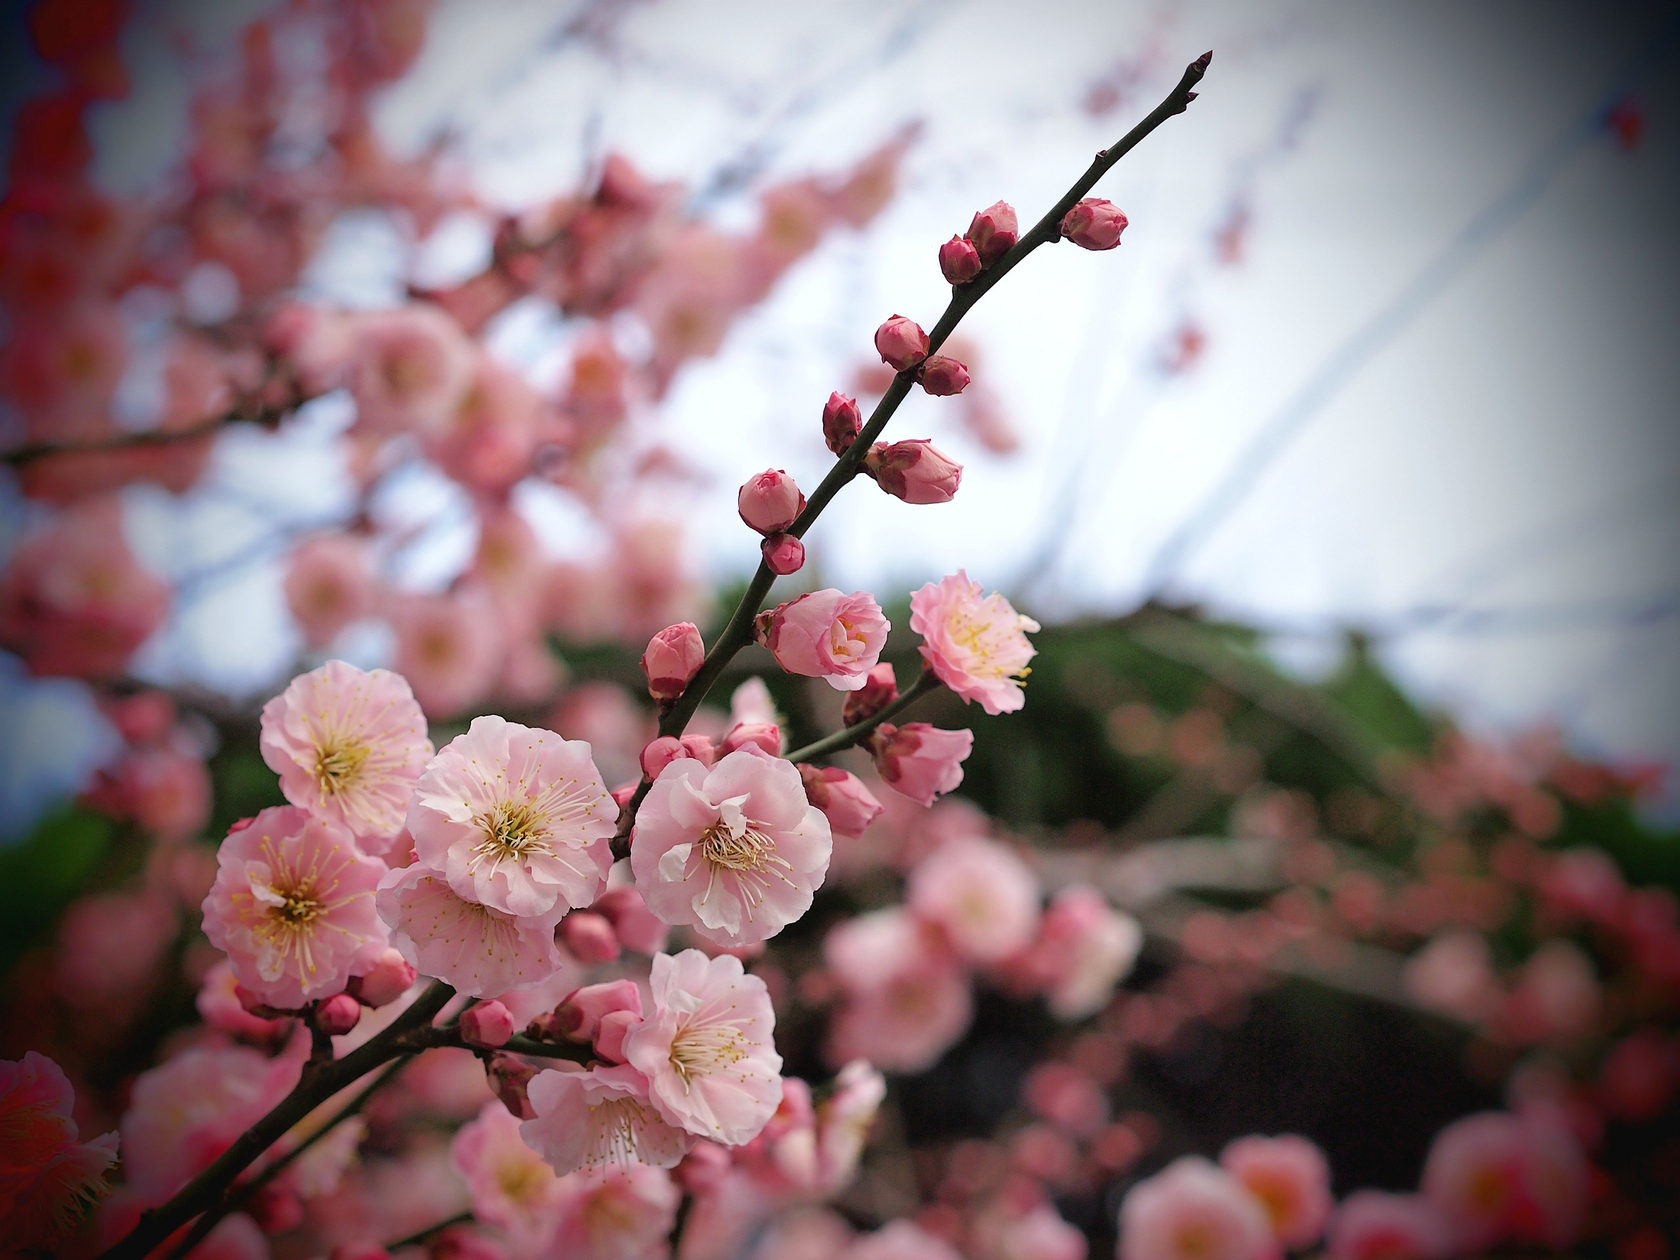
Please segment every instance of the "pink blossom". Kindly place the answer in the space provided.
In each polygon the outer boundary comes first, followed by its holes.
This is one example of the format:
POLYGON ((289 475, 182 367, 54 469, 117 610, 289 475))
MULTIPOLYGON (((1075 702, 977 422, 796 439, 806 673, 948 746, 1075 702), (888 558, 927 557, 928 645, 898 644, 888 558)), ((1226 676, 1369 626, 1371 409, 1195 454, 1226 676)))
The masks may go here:
POLYGON ((953 396, 961 393, 970 383, 970 375, 967 366, 955 358, 944 355, 933 355, 921 363, 916 370, 916 379, 926 393, 932 396, 953 396))
POLYGON ((1143 932, 1137 920, 1112 908, 1098 890, 1085 885, 1073 885, 1058 892, 1043 914, 1038 937, 1022 958, 1009 960, 1009 972, 1028 979, 1029 987, 1042 989, 1051 1013, 1063 1020, 1078 1020, 1096 1013, 1112 998, 1116 984, 1131 971, 1143 943, 1143 932))
POLYGON ((787 529, 805 507, 805 497, 792 478, 785 471, 770 469, 747 479, 738 493, 738 509, 743 522, 760 534, 777 534, 787 529))
POLYGON ((796 572, 804 566, 806 552, 802 541, 790 533, 773 533, 762 540, 760 550, 766 567, 776 576, 786 576, 796 572))
POLYGON ((950 285, 959 286, 967 283, 980 273, 982 266, 979 254, 973 243, 962 236, 954 236, 939 248, 938 257, 941 273, 950 285))
POLYGON ((1119 1260, 1268 1260, 1281 1254, 1260 1204, 1231 1176, 1206 1159, 1190 1155, 1176 1160, 1161 1172, 1132 1186, 1120 1208, 1119 1260))
POLYGON ((647 1081, 641 1072, 628 1065, 596 1066, 586 1071, 542 1071, 528 1084, 528 1095, 536 1116, 520 1125, 521 1136, 559 1174, 638 1162, 662 1168, 675 1167, 692 1143, 692 1135, 667 1123, 650 1102, 647 1081))
POLYGON ((117 1135, 112 1132, 82 1143, 73 1113, 74 1090, 55 1061, 31 1050, 19 1061, 0 1061, 0 1205, 0 1234, 7 1246, 29 1251, 53 1248, 74 1225, 86 1207, 106 1193, 105 1174, 117 1157, 117 1135))
POLYGON ((227 953, 239 983, 269 1006, 286 1011, 344 990, 352 975, 373 966, 387 946, 386 933, 375 908, 374 891, 387 869, 381 861, 363 855, 350 833, 337 824, 288 806, 264 809, 246 826, 233 830, 220 846, 216 882, 203 903, 204 931, 212 943, 227 953))
POLYGON ((376 594, 375 581, 364 542, 346 533, 319 534, 300 543, 291 553, 283 586, 288 608, 302 630, 306 643, 313 647, 327 646, 346 626, 373 613, 376 594))
POLYGON ((623 1040, 627 1061, 648 1078, 651 1102, 668 1123, 727 1145, 740 1145, 756 1135, 774 1112, 782 1094, 781 1059, 773 1044, 774 1012, 763 980, 745 974, 739 959, 726 955, 711 960, 697 950, 654 957, 651 971, 652 1013, 623 1040))
POLYGON ((439 752, 416 782, 407 820, 419 862, 445 874, 456 894, 513 916, 532 916, 589 905, 603 889, 611 863, 610 844, 618 813, 592 760, 589 744, 485 715, 439 752))
POLYGON ((1030 673, 1027 663, 1036 653, 1024 632, 1040 630, 1038 622, 1017 613, 1002 595, 982 596, 982 588, 961 570, 935 584, 925 585, 911 596, 911 628, 925 639, 920 654, 937 677, 966 702, 978 701, 986 712, 993 715, 1020 709, 1025 699, 1019 682, 1030 673))
POLYGON ((121 1123, 123 1166, 127 1184, 146 1204, 160 1203, 211 1162, 286 1095, 297 1081, 301 1060, 291 1056, 273 1059, 246 1047, 187 1049, 135 1081, 129 1108, 121 1123))
POLYGON ((680 696, 703 662, 705 650, 698 627, 688 621, 665 628, 652 637, 641 659, 641 667, 648 680, 649 694, 656 700, 673 700, 680 696))
POLYGON ((389 872, 381 883, 376 899, 379 914, 390 928, 392 945, 422 974, 445 980, 466 996, 495 996, 548 979, 564 964, 554 942, 554 928, 565 912, 562 902, 541 916, 517 917, 459 896, 443 873, 421 864, 389 872))
POLYGON ((878 604, 865 592, 846 594, 834 589, 825 589, 798 597, 765 615, 768 624, 762 639, 783 669, 793 674, 824 679, 837 690, 854 691, 863 687, 886 642, 890 627, 878 604))
POLYGON ((424 435, 428 457, 453 479, 469 487, 492 493, 504 492, 530 472, 545 417, 543 399, 520 374, 481 351, 473 355, 470 379, 453 408, 447 410, 436 429, 428 428, 424 435))
POLYGON ((1323 1152, 1312 1142, 1295 1134, 1275 1137, 1247 1136, 1229 1143, 1220 1154, 1219 1164, 1250 1192, 1266 1212, 1276 1239, 1288 1249, 1302 1249, 1321 1239, 1333 1204, 1329 1183, 1330 1171, 1323 1152))
POLYGON ((573 1260, 665 1260, 669 1255, 669 1237, 673 1229, 681 1194, 666 1170, 639 1163, 574 1173, 561 1180, 562 1192, 559 1224, 549 1243, 549 1254, 573 1260))
POLYGON ((971 986, 965 971, 914 917, 902 908, 890 908, 847 919, 830 930, 823 944, 824 959, 845 999, 831 1020, 826 1055, 830 1062, 842 1063, 861 1058, 887 1070, 911 1072, 929 1068, 967 1029, 973 1014, 971 986))
POLYGON ((510 1009, 498 1000, 485 1000, 477 1003, 461 1013, 458 1022, 462 1041, 472 1046, 495 1049, 506 1044, 517 1029, 510 1009))
POLYGON ((647 907, 667 923, 689 926, 712 942, 731 947, 765 940, 804 914, 825 876, 832 845, 827 818, 807 801, 798 769, 793 764, 752 749, 737 749, 708 768, 692 758, 674 761, 659 774, 638 813, 631 841, 632 869, 647 907))
POLYGON ((859 1236, 839 1254, 837 1260, 962 1260, 960 1254, 946 1242, 909 1220, 899 1219, 890 1222, 875 1232, 859 1236))
POLYGON ((259 745, 266 764, 280 775, 282 792, 291 803, 326 821, 347 827, 356 837, 380 840, 401 830, 411 791, 432 751, 425 719, 405 679, 381 668, 367 673, 337 659, 293 679, 285 690, 263 706, 259 745))
POLYGON ((825 443, 835 456, 843 455, 861 431, 862 417, 856 399, 835 390, 826 402, 822 415, 822 426, 825 443))
POLYGON ((973 735, 969 730, 948 731, 923 723, 909 723, 900 727, 884 722, 873 731, 868 742, 877 770, 886 786, 925 806, 931 805, 936 797, 954 790, 963 780, 962 763, 972 749, 973 735))
POLYGON ((1110 250, 1118 246, 1122 232, 1129 225, 1127 216, 1106 199, 1086 198, 1075 205, 1064 216, 1059 226, 1060 234, 1082 248, 1098 251, 1110 250))
POLYGON ((928 335, 912 320, 895 314, 879 326, 874 335, 874 344, 883 361, 896 372, 903 372, 913 368, 926 357, 929 349, 928 335))
POLYGON ((886 1083, 881 1073, 865 1060, 854 1060, 845 1064, 835 1078, 832 1091, 818 1107, 815 1115, 817 1187, 825 1194, 836 1193, 849 1184, 856 1171, 864 1145, 886 1093, 886 1083))
POLYGON ((1000 200, 983 210, 975 213, 965 236, 975 247, 983 265, 989 267, 999 261, 1017 243, 1019 234, 1017 213, 1009 203, 1000 200))
POLYGON ((430 434, 442 431, 472 385, 473 345, 452 318, 435 306, 415 303, 394 310, 361 314, 351 320, 355 342, 348 359, 354 368, 348 386, 357 406, 357 427, 380 434, 408 431, 430 434))
POLYGON ((1508 1235, 1523 1194, 1523 1162, 1525 1135, 1519 1118, 1504 1112, 1484 1112, 1461 1119, 1440 1131, 1432 1142, 1421 1178, 1422 1193, 1449 1226, 1456 1247, 1478 1250, 1508 1235))
POLYGON ((833 837, 859 838, 873 820, 883 812, 883 807, 856 776, 836 767, 819 767, 802 763, 799 767, 808 802, 823 812, 828 820, 833 837))
POLYGON ((884 491, 908 503, 920 505, 944 503, 952 499, 960 485, 962 466, 938 450, 929 440, 916 439, 890 443, 877 443, 866 456, 862 466, 884 491))
POLYGON ((1401 977, 1406 992, 1420 1004, 1471 1022, 1481 1022, 1491 1015, 1501 995, 1486 940, 1480 933, 1464 928, 1449 928, 1436 935, 1406 962, 1401 977))
POLYGON ((450 1162, 467 1186, 475 1219, 506 1231, 519 1251, 533 1253, 545 1243, 558 1221, 564 1195, 558 1176, 522 1137, 520 1121, 499 1101, 490 1101, 480 1111, 476 1119, 461 1128, 450 1143, 450 1162))
POLYGON ((960 957, 979 964, 998 961, 1030 944, 1039 926, 1040 886, 1035 876, 1017 856, 1000 844, 977 837, 957 837, 948 840, 916 868, 908 883, 906 901, 911 910, 925 922, 937 925, 960 957))
POLYGON ((397 639, 395 665, 426 712, 437 719, 457 714, 487 695, 503 663, 504 630, 494 603, 482 585, 468 582, 447 593, 407 595, 390 601, 389 617, 397 639))
POLYGON ((1449 1238, 1446 1226, 1428 1200, 1418 1195, 1400 1195, 1363 1189, 1349 1196, 1337 1209, 1330 1223, 1326 1251, 1327 1260, 1439 1260, 1449 1254, 1449 1238))

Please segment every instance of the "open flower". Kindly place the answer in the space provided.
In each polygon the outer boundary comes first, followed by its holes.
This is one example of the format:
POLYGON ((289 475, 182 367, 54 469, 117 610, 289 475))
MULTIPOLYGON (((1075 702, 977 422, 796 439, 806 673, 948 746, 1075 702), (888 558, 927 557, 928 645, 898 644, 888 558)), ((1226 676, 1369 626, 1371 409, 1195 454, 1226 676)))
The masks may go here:
POLYGON ((669 1124, 726 1145, 742 1145, 757 1135, 775 1111, 782 1095, 781 1060, 773 1045, 774 1012, 764 981, 745 974, 740 959, 727 955, 709 959, 697 949, 654 957, 651 970, 652 1013, 624 1037, 624 1056, 648 1079, 650 1101, 669 1124))
POLYGON ((263 1003, 279 1009, 296 1009, 313 1000, 343 991, 351 976, 374 965, 387 947, 386 932, 374 905, 374 892, 387 869, 382 861, 364 855, 344 827, 288 805, 261 810, 249 824, 232 831, 220 847, 217 879, 203 903, 204 931, 212 943, 227 953, 237 980, 263 1003))
POLYGON ((450 1162, 467 1186, 476 1219, 507 1231, 522 1253, 536 1253, 556 1226, 562 1194, 558 1176, 522 1138, 520 1121, 498 1100, 486 1103, 476 1119, 460 1128, 450 1145, 450 1162))
POLYGON ((763 941, 805 913, 826 874, 833 841, 825 814, 808 803, 800 773, 792 763, 743 747, 708 767, 691 757, 673 761, 660 772, 638 813, 631 846, 632 871, 648 908, 666 923, 691 926, 706 939, 727 947, 763 941))
POLYGON ((832 588, 806 594, 769 612, 762 640, 784 670, 797 675, 822 678, 838 690, 854 691, 863 687, 884 646, 891 626, 874 599, 864 592, 845 594, 832 588))
POLYGON ((19 1061, 0 1061, 0 1135, 4 1135, 4 1154, 0 1156, 0 1229, 10 1245, 26 1251, 49 1249, 74 1227, 87 1206, 106 1194, 105 1174, 117 1156, 117 1135, 111 1132, 82 1143, 73 1113, 74 1093, 68 1079, 52 1059, 31 1050, 19 1061))
POLYGON ((380 668, 367 673, 336 659, 294 679, 283 692, 262 707, 260 747, 265 763, 279 775, 281 790, 291 804, 347 828, 358 837, 377 839, 391 836, 401 829, 411 789, 432 753, 425 718, 404 677, 380 668))
POLYGON ((1019 709, 1025 701, 1020 683, 1030 671, 1026 663, 1037 653, 1024 633, 1041 629, 1037 622, 1016 612, 1003 595, 982 596, 982 588, 961 570, 935 584, 927 584, 911 596, 911 628, 926 639, 919 651, 934 674, 966 702, 978 701, 987 713, 994 715, 1019 709))
POLYGON ((604 887, 617 813, 586 742, 566 740, 554 733, 483 715, 438 754, 416 784, 407 822, 419 861, 444 874, 458 895, 513 916, 532 916, 589 905, 604 887))
POLYGON ((441 872, 420 864, 387 873, 376 896, 378 913, 390 927, 390 942, 419 973, 445 980, 466 996, 492 996, 545 980, 560 970, 563 961, 554 943, 554 929, 566 910, 559 903, 543 916, 517 917, 458 895, 441 872))
POLYGON ((558 1174, 637 1162, 663 1168, 675 1166, 693 1143, 693 1136, 667 1123, 649 1101, 647 1081, 641 1072, 627 1065, 597 1066, 587 1071, 542 1071, 530 1082, 527 1093, 536 1116, 520 1125, 520 1134, 558 1174))

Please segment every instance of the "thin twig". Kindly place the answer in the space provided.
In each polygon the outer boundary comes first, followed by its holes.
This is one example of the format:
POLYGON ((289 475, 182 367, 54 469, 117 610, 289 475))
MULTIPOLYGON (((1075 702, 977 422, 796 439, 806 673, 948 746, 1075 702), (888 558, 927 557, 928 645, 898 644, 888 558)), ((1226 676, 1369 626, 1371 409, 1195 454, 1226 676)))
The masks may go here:
POLYGON ((896 716, 916 700, 941 684, 932 671, 924 671, 912 686, 879 712, 868 718, 786 754, 786 760, 797 763, 824 757, 851 747, 881 724, 896 716))

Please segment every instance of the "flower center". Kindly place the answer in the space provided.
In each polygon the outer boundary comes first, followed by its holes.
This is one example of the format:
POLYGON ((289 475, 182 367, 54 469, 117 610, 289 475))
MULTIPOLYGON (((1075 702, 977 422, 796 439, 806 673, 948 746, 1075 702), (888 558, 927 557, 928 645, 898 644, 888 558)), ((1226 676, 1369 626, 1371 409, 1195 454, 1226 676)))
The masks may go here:
POLYGON ((741 1029, 733 1023, 709 1023, 702 1025, 680 1028, 672 1042, 668 1060, 686 1086, 694 1077, 709 1075, 743 1060, 748 1052, 741 1029))
POLYGON ((279 893, 283 900, 274 910, 274 916, 288 926, 301 926, 310 923, 322 913, 324 907, 313 895, 312 888, 299 887, 279 893))
POLYGON ((548 1166, 539 1159, 514 1158, 502 1162, 497 1169, 496 1180, 498 1186, 510 1201, 521 1206, 533 1206, 539 1202, 550 1174, 548 1166))
POLYGON ((485 859, 491 859, 493 869, 505 860, 519 861, 534 853, 553 854, 546 828, 548 815, 527 801, 502 800, 474 821, 482 833, 482 838, 473 848, 474 857, 469 865, 469 872, 485 859))
POLYGON ((317 750, 315 777, 323 793, 328 796, 335 796, 350 788, 370 752, 368 745, 345 740, 341 742, 325 742, 317 750))
POLYGON ((736 833, 724 823, 720 822, 703 831, 699 844, 702 857, 711 865, 735 871, 759 871, 773 858, 773 845, 769 838, 747 827, 736 833))

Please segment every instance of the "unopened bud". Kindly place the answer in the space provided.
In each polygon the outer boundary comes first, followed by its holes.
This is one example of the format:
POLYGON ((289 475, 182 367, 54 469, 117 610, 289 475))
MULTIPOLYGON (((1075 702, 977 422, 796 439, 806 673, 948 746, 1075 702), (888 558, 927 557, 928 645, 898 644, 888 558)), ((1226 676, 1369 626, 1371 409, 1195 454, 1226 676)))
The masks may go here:
POLYGON ((768 470, 748 479, 738 493, 738 511, 743 521, 751 528, 762 534, 770 535, 779 533, 791 525, 805 506, 806 500, 791 476, 781 470, 768 470))
POLYGON ((384 1006, 405 994, 417 978, 417 971, 395 948, 388 948, 368 971, 350 981, 347 991, 364 1005, 374 1009, 384 1006))
POLYGON ((562 1001, 552 1014, 563 1039, 588 1042, 593 1040, 602 1018, 612 1010, 628 1010, 640 1018, 642 1011, 640 991, 632 980, 620 980, 579 988, 562 1001))
POLYGON ((679 739, 687 755, 707 765, 712 764, 716 757, 714 743, 709 736, 702 734, 685 734, 679 739))
POLYGON ((960 483, 961 466, 941 453, 928 440, 909 440, 890 444, 876 444, 865 459, 863 467, 887 493, 913 504, 945 503, 953 497, 960 483))
POLYGON ((643 774, 650 780, 657 779, 660 773, 670 764, 689 755, 678 738, 674 736, 660 736, 651 741, 641 750, 639 761, 643 774))
POLYGON ((321 1033, 331 1036, 339 1036, 350 1032, 359 1020, 362 1007, 358 1001, 347 993, 339 993, 319 1002, 311 1016, 311 1023, 321 1033))
POLYGON ((948 283, 954 286, 966 284, 980 273, 982 265, 979 253, 973 243, 966 238, 955 235, 939 248, 938 255, 941 271, 948 283))
POLYGON ((702 663, 706 651, 697 626, 685 622, 668 627, 654 635, 641 659, 641 666, 648 679, 649 694, 655 699, 662 701, 673 700, 680 696, 702 663))
POLYGON ((774 575, 785 576, 796 572, 803 566, 805 559, 805 549, 801 540, 792 534, 776 533, 765 538, 761 545, 761 550, 765 564, 774 575))
POLYGON ((623 1050, 623 1041, 629 1030, 643 1022, 640 1015, 627 1010, 610 1011, 600 1019, 594 1040, 594 1048, 597 1055, 610 1062, 623 1063, 626 1057, 623 1050))
POLYGON ((523 1120, 535 1119, 535 1113, 527 1095, 527 1087, 538 1070, 510 1054, 495 1053, 486 1064, 486 1078, 493 1092, 514 1116, 523 1120))
POLYGON ((971 382, 967 367, 956 359, 943 355, 935 355, 924 361, 917 369, 916 378, 926 393, 935 396, 949 396, 959 394, 971 382))
POLYGON ((569 914, 561 921, 557 935, 560 942, 580 963, 597 964, 613 961, 620 955, 620 944, 611 922, 600 914, 579 910, 569 914))
POLYGON ((727 754, 743 747, 755 747, 773 756, 779 756, 782 748, 781 734, 777 724, 766 722, 744 722, 736 725, 725 735, 722 746, 723 753, 727 754))
POLYGON ((632 886, 610 890, 597 899, 592 909, 608 918, 623 947, 650 956, 664 951, 669 933, 668 926, 648 909, 639 891, 632 886))
POLYGON ((835 390, 830 396, 823 410, 822 424, 825 443, 830 451, 837 456, 843 454, 858 436, 862 426, 861 412, 855 399, 835 390))
POLYGON ((505 1045, 515 1033, 515 1022, 511 1010, 500 1001, 486 1000, 475 1004, 462 1013, 459 1019, 459 1029, 462 1040, 470 1045, 494 1049, 505 1045))
POLYGON ((914 367, 928 355, 928 336, 915 322, 895 314, 877 328, 874 338, 874 343, 884 362, 898 372, 904 372, 914 367))
POLYGON ((1111 203, 1102 199, 1088 198, 1079 202, 1066 213, 1060 224, 1061 235, 1083 248, 1096 251, 1110 250, 1118 246, 1122 232, 1128 224, 1127 216, 1111 203))
POLYGON ((899 697, 893 666, 889 663, 879 663, 868 672, 864 685, 859 689, 846 695, 842 707, 842 722, 848 727, 871 718, 899 697))
POLYGON ((983 266, 990 267, 1000 260, 1018 242, 1018 223, 1015 210, 1007 202, 1000 201, 975 214, 966 235, 975 248, 983 266))

